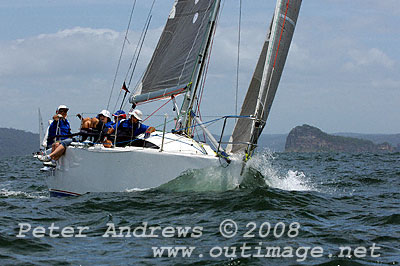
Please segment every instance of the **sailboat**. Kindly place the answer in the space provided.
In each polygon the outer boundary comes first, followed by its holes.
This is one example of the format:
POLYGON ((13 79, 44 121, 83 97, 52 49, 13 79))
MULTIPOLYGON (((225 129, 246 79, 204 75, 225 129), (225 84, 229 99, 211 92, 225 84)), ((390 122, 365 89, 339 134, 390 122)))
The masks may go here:
POLYGON ((73 142, 59 160, 47 179, 51 195, 79 195, 89 192, 117 192, 158 187, 193 169, 210 169, 223 166, 227 178, 235 179, 236 184, 240 184, 246 163, 256 149, 258 139, 266 123, 285 63, 296 24, 302 0, 278 0, 268 32, 239 115, 228 115, 221 118, 224 124, 218 141, 201 120, 197 112, 207 64, 220 10, 221 0, 175 0, 163 31, 149 64, 139 84, 129 99, 133 109, 137 105, 161 99, 168 99, 173 105, 175 112, 175 124, 173 130, 167 130, 165 121, 162 130, 154 132, 148 137, 138 136, 146 145, 106 148, 101 143, 88 145, 84 142, 73 142), (229 119, 235 119, 236 123, 231 137, 228 143, 223 143, 222 138, 225 128, 225 121, 229 119), (192 135, 196 127, 201 128, 210 144, 195 140, 192 135), (176 101, 176 97, 183 97, 180 109, 176 101))

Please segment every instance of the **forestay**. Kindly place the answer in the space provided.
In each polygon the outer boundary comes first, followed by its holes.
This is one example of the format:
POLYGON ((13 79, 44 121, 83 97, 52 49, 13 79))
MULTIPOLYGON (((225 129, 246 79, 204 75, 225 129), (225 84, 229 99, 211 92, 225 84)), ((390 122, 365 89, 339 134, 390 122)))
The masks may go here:
POLYGON ((297 20, 302 0, 278 0, 273 18, 255 70, 240 113, 241 116, 250 116, 255 119, 242 118, 238 119, 233 132, 230 142, 234 144, 228 144, 227 151, 233 153, 247 152, 250 155, 255 148, 259 137, 266 123, 271 107, 282 73, 289 49, 297 20))
POLYGON ((192 79, 199 60, 199 52, 204 44, 204 41, 210 17, 215 6, 215 0, 176 0, 170 13, 165 27, 163 31, 154 53, 141 82, 134 95, 130 97, 130 102, 139 102, 173 95, 185 92, 192 79))

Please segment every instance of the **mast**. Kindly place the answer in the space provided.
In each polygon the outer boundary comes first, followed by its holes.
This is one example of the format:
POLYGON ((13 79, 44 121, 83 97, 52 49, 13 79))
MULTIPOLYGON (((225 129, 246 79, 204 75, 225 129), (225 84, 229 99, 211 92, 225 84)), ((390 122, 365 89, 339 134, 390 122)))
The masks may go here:
POLYGON ((221 0, 203 0, 201 1, 175 0, 165 26, 155 50, 141 81, 138 85, 128 100, 132 103, 138 103, 153 100, 172 97, 179 94, 186 93, 189 89, 193 89, 193 81, 197 81, 197 77, 201 60, 199 60, 199 54, 204 54, 204 48, 210 29, 210 19, 216 16, 216 3, 221 0))
POLYGON ((216 0, 214 4, 214 8, 209 22, 209 26, 206 39, 205 44, 202 50, 198 56, 198 63, 200 66, 196 69, 195 73, 194 78, 184 98, 182 105, 180 114, 183 120, 182 123, 186 132, 190 137, 191 133, 191 128, 190 126, 193 120, 192 113, 191 111, 197 97, 197 93, 201 78, 203 74, 204 69, 212 39, 216 24, 216 19, 219 11, 220 5, 221 0, 216 0))
MULTIPOLYGON (((262 114, 260 116, 260 108, 263 114, 264 113, 266 97, 265 97, 264 101, 262 96, 265 90, 260 90, 257 99, 256 109, 255 113, 257 118, 252 122, 250 143, 246 150, 246 155, 251 156, 256 146, 257 140, 255 140, 255 136, 257 136, 257 139, 266 122, 262 120, 262 114)), ((267 87, 266 87, 268 68, 271 63, 272 51, 274 45, 270 45, 268 48, 266 58, 267 62, 264 67, 260 88, 266 88, 266 95, 267 97, 271 84, 271 80, 273 76, 275 69, 275 62, 273 65, 269 81, 267 87)), ((282 5, 282 0, 278 0, 276 6, 273 18, 271 30, 272 36, 273 39, 268 41, 274 42, 275 40, 278 25, 278 21, 280 17, 279 13, 282 5)), ((269 37, 271 38, 271 33, 269 37)))

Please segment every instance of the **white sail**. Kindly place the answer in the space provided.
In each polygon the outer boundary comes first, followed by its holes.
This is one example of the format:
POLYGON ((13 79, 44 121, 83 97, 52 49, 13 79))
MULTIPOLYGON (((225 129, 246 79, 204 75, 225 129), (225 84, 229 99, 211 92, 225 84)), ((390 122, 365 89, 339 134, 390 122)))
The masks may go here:
POLYGON ((47 143, 47 134, 45 134, 44 130, 44 126, 42 117, 41 113, 40 108, 38 108, 39 126, 39 146, 41 150, 44 149, 46 149, 47 143), (45 139, 46 137, 46 141, 45 139))
POLYGON ((278 0, 270 28, 262 50, 240 113, 241 116, 250 116, 254 119, 242 118, 238 119, 236 124, 229 144, 227 148, 228 152, 236 153, 245 152, 250 155, 255 148, 259 137, 266 123, 279 83, 291 43, 299 12, 302 0, 278 0))

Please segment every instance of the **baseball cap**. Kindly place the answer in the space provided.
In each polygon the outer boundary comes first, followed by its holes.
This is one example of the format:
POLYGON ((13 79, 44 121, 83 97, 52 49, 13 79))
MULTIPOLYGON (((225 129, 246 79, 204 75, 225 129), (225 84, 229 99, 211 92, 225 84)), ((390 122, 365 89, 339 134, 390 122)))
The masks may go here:
POLYGON ((121 116, 125 116, 126 118, 126 114, 123 110, 119 110, 117 111, 112 115, 116 117, 121 116))

